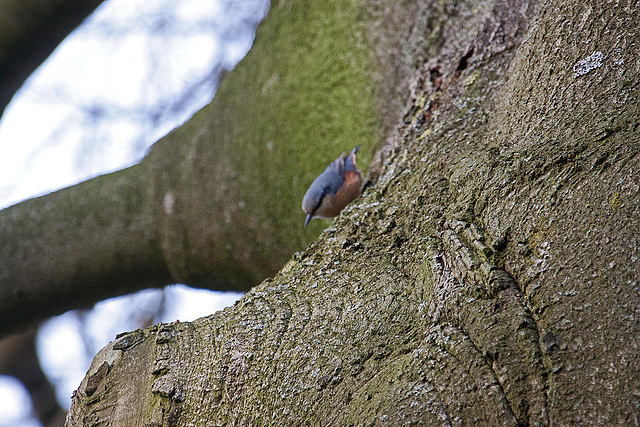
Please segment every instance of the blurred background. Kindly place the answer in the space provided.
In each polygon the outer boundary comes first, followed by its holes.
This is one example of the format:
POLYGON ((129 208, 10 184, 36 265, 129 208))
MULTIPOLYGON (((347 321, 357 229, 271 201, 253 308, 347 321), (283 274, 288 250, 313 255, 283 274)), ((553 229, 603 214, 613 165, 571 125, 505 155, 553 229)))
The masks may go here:
MULTIPOLYGON (((250 50, 257 25, 267 13, 269 0, 107 0, 75 31, 66 39, 15 95, 0 122, 0 209, 11 205, 138 162, 153 142, 185 121, 212 99, 222 72, 232 69, 250 50)), ((100 302, 93 309, 72 311, 46 321, 36 330, 14 335, 0 341, 0 426, 62 426, 72 391, 77 388, 95 354, 119 333, 162 322, 187 321, 210 314, 234 303, 242 294, 214 292, 174 285, 161 289, 149 290, 100 302)))

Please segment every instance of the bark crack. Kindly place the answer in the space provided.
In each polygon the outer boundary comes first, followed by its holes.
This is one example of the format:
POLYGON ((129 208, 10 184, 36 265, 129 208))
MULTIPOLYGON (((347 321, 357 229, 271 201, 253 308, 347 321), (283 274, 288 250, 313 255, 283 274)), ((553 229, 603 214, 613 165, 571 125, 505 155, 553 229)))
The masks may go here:
POLYGON ((544 366, 538 326, 527 305, 523 294, 512 277, 504 270, 496 266, 492 261, 496 254, 493 249, 485 245, 482 229, 475 224, 451 219, 445 222, 446 229, 441 233, 445 249, 444 259, 450 259, 442 265, 450 265, 450 275, 463 285, 455 290, 455 294, 450 296, 451 301, 445 304, 447 316, 466 333, 496 377, 512 411, 520 424, 525 425, 536 423, 547 424, 547 372, 544 366))

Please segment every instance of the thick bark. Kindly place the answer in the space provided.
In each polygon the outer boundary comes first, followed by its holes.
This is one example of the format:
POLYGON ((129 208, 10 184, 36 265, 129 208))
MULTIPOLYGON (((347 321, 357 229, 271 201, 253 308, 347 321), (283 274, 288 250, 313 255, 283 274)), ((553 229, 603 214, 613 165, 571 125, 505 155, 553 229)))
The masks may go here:
POLYGON ((38 0, 0 0, 0 118, 15 93, 29 76, 53 51, 61 41, 101 4, 103 0, 66 0, 62 1, 38 0))
MULTIPOLYGON (((122 335, 99 353, 74 398, 67 424, 144 425, 376 424, 507 425, 635 425, 640 406, 639 246, 640 226, 639 87, 640 17, 631 2, 612 4, 579 0, 542 2, 487 0, 483 2, 368 2, 361 26, 385 71, 387 50, 376 43, 381 34, 395 34, 395 40, 404 40, 397 64, 415 64, 415 76, 401 81, 412 84, 412 100, 397 134, 379 164, 380 180, 305 252, 297 255, 273 278, 252 289, 234 307, 195 322, 163 325, 122 335), (402 25, 388 18, 404 5, 414 8, 402 25)), ((270 19, 298 12, 295 2, 275 2, 270 19)))

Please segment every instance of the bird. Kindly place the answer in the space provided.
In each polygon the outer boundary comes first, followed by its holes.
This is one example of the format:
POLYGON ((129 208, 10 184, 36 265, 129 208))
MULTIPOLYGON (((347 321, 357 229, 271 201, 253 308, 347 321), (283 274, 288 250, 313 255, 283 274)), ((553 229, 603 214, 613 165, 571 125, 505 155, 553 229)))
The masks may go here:
POLYGON ((362 175, 356 164, 356 154, 361 146, 357 145, 346 157, 344 152, 321 173, 313 182, 304 196, 302 202, 302 209, 306 215, 305 228, 313 218, 329 218, 337 216, 343 208, 360 195, 362 187, 362 175))

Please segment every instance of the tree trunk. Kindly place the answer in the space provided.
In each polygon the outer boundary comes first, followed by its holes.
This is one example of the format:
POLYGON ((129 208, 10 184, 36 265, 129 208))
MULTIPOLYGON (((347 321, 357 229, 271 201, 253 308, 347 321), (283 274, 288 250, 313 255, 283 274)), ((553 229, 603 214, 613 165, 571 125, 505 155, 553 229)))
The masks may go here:
MULTIPOLYGON (((272 50, 298 18, 310 28, 325 27, 322 37, 344 37, 332 26, 346 16, 354 20, 348 28, 364 32, 368 50, 378 57, 378 98, 391 97, 395 106, 410 97, 406 110, 382 117, 404 117, 375 168, 379 180, 304 252, 296 255, 275 277, 253 288, 233 307, 191 323, 173 323, 121 335, 99 353, 74 397, 66 425, 328 425, 372 424, 513 425, 637 425, 640 408, 639 244, 640 228, 638 106, 640 26, 637 4, 573 1, 394 2, 334 2, 335 10, 325 13, 303 1, 274 2, 253 50, 272 50)), ((320 38, 311 43, 300 35, 288 49, 321 49, 333 40, 320 38)), ((233 72, 261 74, 256 63, 233 72)), ((281 74, 269 80, 275 87, 288 80, 281 74)), ((340 85, 339 75, 326 75, 340 85)))

